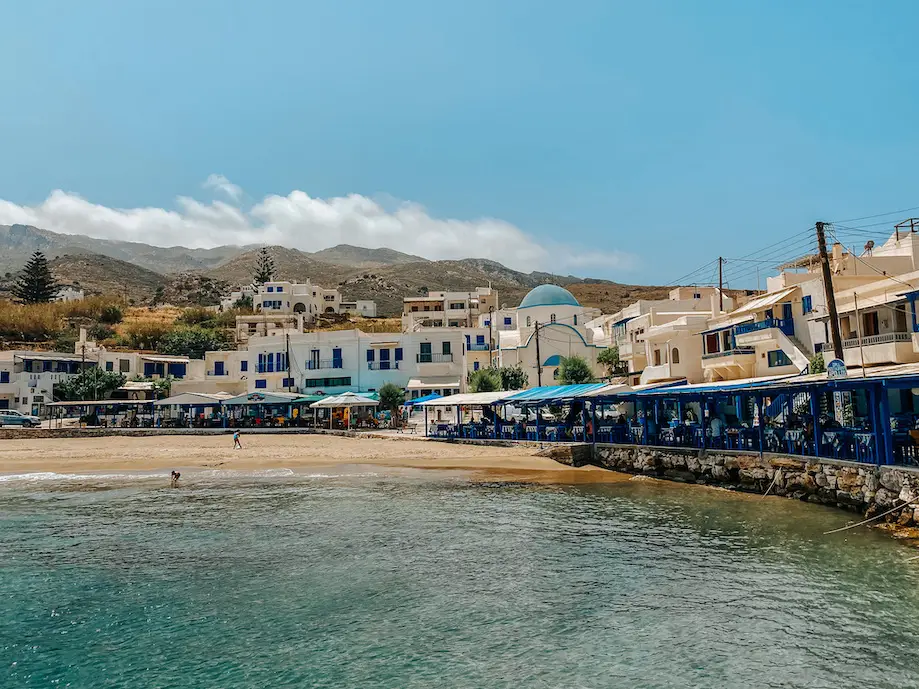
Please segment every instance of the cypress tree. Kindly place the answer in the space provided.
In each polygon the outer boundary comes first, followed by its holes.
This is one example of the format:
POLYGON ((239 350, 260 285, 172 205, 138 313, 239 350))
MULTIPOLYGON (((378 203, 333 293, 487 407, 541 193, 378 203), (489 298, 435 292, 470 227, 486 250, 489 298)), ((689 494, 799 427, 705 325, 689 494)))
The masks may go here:
POLYGON ((52 301, 57 294, 59 287, 52 274, 47 259, 41 251, 35 251, 25 266, 12 290, 13 295, 20 301, 27 304, 44 303, 52 301))
POLYGON ((275 275, 275 265, 273 260, 268 251, 268 247, 262 247, 259 251, 257 259, 256 268, 253 282, 257 286, 273 280, 275 275))

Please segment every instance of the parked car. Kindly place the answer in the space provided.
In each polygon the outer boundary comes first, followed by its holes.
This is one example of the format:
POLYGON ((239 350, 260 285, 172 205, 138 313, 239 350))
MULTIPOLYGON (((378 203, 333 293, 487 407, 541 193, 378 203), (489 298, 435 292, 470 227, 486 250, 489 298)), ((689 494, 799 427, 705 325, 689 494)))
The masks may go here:
POLYGON ((39 426, 42 420, 36 416, 25 414, 15 410, 0 410, 0 426, 9 425, 17 425, 27 427, 39 426))

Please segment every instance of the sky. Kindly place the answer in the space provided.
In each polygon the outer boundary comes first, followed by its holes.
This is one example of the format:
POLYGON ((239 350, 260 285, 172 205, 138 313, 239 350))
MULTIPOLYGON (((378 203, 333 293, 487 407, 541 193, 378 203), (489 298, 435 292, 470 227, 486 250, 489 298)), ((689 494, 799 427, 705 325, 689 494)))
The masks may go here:
POLYGON ((814 222, 890 213, 881 222, 902 220, 891 211, 919 206, 916 162, 919 151, 919 56, 908 30, 919 23, 919 2, 673 0, 544 2, 540 0, 344 0, 188 1, 0 0, 0 224, 25 223, 56 231, 165 245, 206 246, 230 243, 276 243, 311 251, 341 243, 388 247, 433 258, 484 257, 527 271, 541 270, 646 284, 667 284, 723 255, 728 258, 731 285, 749 282, 753 263, 731 261, 771 245, 774 253, 804 251, 814 222))

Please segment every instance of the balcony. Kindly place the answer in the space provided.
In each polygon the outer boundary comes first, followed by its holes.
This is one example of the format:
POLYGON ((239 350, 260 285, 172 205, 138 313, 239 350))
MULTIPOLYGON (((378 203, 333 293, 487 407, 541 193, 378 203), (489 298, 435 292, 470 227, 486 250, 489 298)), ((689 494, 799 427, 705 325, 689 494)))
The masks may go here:
POLYGON ((761 321, 743 324, 734 327, 734 332, 735 336, 758 332, 765 330, 776 328, 780 330, 787 335, 794 335, 794 324, 792 319, 783 319, 769 318, 761 321))
POLYGON ((489 351, 489 343, 472 343, 467 346, 467 351, 489 351))
POLYGON ((755 355, 755 347, 735 347, 735 348, 719 352, 708 353, 703 355, 703 360, 710 360, 732 356, 755 355))
POLYGON ((843 341, 843 359, 847 366, 869 366, 885 364, 916 363, 919 359, 919 349, 915 346, 913 334, 904 332, 893 332, 872 336, 849 338, 843 341))
POLYGON ((306 361, 306 370, 333 369, 339 369, 343 368, 343 361, 340 359, 317 359, 306 361))
POLYGON ((912 342, 912 334, 904 332, 894 332, 860 338, 851 338, 843 341, 843 348, 846 349, 871 346, 875 345, 904 342, 912 342))
POLYGON ((451 353, 440 354, 428 353, 420 353, 416 355, 416 362, 420 364, 439 363, 453 363, 453 354, 451 353))
POLYGON ((378 362, 368 362, 368 370, 399 370, 400 366, 400 361, 380 361, 378 362))

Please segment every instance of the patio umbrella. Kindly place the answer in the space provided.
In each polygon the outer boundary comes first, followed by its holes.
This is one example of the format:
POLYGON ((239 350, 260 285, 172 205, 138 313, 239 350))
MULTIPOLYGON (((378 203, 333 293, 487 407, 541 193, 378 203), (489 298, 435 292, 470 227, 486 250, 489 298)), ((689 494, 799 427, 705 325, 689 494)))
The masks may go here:
MULTIPOLYGON (((327 397, 310 405, 311 408, 349 408, 360 406, 378 406, 380 401, 352 392, 347 392, 341 394, 327 397)), ((350 413, 348 416, 348 423, 350 428, 350 413)), ((331 426, 331 417, 330 419, 330 428, 331 426)))

